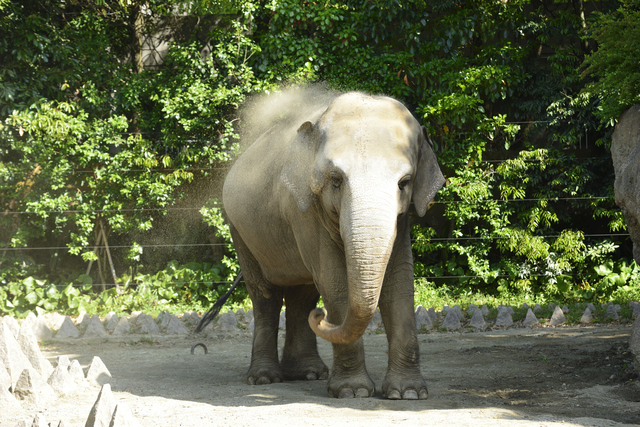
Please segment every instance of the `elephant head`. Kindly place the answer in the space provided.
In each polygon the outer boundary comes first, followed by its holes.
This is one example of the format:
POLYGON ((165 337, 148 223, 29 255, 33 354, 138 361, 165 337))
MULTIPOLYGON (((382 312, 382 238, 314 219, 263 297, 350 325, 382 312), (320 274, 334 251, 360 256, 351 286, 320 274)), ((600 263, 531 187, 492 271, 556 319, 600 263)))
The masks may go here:
POLYGON ((412 199, 420 217, 425 214, 429 202, 444 183, 431 143, 424 129, 401 103, 390 98, 369 96, 358 93, 349 93, 336 98, 315 123, 306 122, 301 125, 290 148, 291 157, 282 170, 281 180, 295 198, 301 211, 307 211, 315 201, 323 217, 322 222, 338 244, 342 244, 346 260, 348 290, 348 309, 340 325, 324 320, 325 312, 319 309, 313 310, 309 317, 310 325, 317 335, 334 343, 351 343, 361 336, 373 317, 378 301, 386 268, 396 239, 398 219, 407 214, 412 199))

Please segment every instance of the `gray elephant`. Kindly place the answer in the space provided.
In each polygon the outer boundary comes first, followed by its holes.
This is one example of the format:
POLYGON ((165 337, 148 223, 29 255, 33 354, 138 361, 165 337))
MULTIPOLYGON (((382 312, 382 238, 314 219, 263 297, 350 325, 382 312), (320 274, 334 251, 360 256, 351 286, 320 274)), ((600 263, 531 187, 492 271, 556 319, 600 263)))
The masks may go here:
POLYGON ((389 344, 388 368, 382 388, 383 396, 392 399, 427 399, 427 386, 419 368, 419 348, 414 317, 413 265, 409 229, 409 208, 412 199, 419 215, 424 215, 429 202, 444 183, 431 143, 424 129, 403 105, 394 99, 347 92, 336 97, 303 121, 275 126, 263 134, 236 160, 224 183, 223 202, 247 288, 253 303, 255 325, 251 364, 247 375, 249 384, 265 384, 287 380, 328 379, 328 395, 336 397, 368 397, 374 395, 375 387, 366 370, 362 336, 379 305, 389 344), (332 343, 334 359, 331 375, 317 352, 316 334, 332 343), (278 358, 277 341, 279 316, 284 298, 286 308, 286 333, 282 359, 278 358), (321 295, 325 309, 315 308, 321 295))

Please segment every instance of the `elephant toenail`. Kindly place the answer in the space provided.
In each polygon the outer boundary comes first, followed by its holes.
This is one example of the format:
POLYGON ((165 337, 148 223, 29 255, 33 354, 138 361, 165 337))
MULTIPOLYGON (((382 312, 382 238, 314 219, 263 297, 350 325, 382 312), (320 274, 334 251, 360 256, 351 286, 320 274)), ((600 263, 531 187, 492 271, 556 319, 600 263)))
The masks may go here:
POLYGON ((415 390, 409 389, 404 392, 402 398, 408 400, 417 400, 418 398, 418 394, 415 390))
POLYGON ((328 379, 328 372, 323 372, 320 376, 320 378, 318 379, 324 380, 328 379))
POLYGON ((401 399, 401 396, 399 391, 397 390, 393 390, 387 394, 387 398, 393 400, 397 400, 401 399))
POLYGON ((426 389, 422 389, 421 391, 420 389, 419 399, 427 399, 428 397, 428 391, 426 389))
POLYGON ((340 390, 339 393, 338 397, 341 398, 351 398, 355 397, 354 394, 353 390, 352 390, 348 388, 344 388, 340 390))
POLYGON ((316 380, 318 379, 316 373, 311 372, 307 374, 306 377, 307 380, 316 380))
POLYGON ((247 380, 248 384, 251 385, 256 385, 256 381, 254 377, 248 377, 247 380))
POLYGON ((269 378, 262 376, 255 381, 256 386, 257 385, 263 385, 270 384, 271 382, 269 378))
POLYGON ((360 398, 366 398, 370 396, 369 391, 368 389, 364 388, 359 388, 356 393, 355 397, 360 398))

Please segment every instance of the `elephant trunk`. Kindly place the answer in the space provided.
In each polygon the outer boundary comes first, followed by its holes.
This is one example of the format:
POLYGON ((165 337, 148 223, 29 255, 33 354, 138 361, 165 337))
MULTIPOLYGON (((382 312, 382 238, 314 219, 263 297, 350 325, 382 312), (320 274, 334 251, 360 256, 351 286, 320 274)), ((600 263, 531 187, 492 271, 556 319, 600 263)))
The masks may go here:
POLYGON ((310 313, 309 322, 312 329, 317 335, 333 343, 342 344, 352 343, 363 335, 374 315, 378 302, 385 273, 395 240, 397 223, 397 210, 393 203, 388 203, 389 197, 379 200, 369 200, 369 203, 357 203, 357 199, 352 201, 360 208, 343 211, 341 215, 341 232, 345 250, 348 288, 348 303, 345 316, 341 319, 331 317, 338 315, 337 311, 331 314, 329 321, 325 320, 327 312, 323 309, 317 308, 310 313), (340 322, 340 324, 334 324, 329 322, 340 322))

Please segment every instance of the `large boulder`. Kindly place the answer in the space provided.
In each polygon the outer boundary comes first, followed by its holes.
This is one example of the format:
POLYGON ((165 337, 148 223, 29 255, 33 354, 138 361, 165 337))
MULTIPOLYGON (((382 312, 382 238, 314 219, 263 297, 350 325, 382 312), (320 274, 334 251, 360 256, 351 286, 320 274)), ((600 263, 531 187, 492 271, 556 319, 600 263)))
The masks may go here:
POLYGON ((611 151, 615 174, 615 182, 614 187, 616 204, 620 207, 624 215, 633 244, 633 254, 636 262, 640 263, 640 104, 636 104, 627 110, 621 115, 612 137, 611 151))

